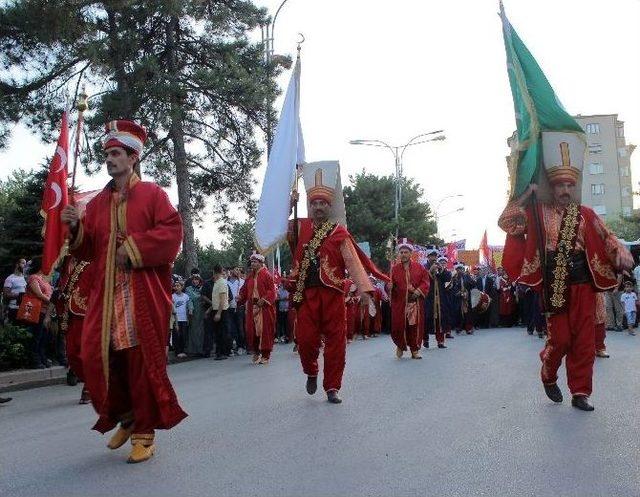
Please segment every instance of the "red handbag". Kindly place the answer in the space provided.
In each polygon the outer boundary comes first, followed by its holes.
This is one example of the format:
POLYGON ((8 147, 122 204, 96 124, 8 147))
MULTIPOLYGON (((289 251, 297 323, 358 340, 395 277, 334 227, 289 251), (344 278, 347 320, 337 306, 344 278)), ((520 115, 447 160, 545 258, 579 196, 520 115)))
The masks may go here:
POLYGON ((23 295, 17 314, 17 319, 29 323, 36 324, 39 322, 42 305, 42 301, 37 297, 28 293, 23 295))

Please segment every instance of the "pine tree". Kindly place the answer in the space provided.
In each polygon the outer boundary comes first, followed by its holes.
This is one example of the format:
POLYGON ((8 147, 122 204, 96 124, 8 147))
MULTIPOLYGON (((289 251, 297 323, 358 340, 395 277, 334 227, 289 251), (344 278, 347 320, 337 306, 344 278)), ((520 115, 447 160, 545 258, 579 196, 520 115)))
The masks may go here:
POLYGON ((11 123, 20 120, 47 140, 52 140, 60 113, 76 98, 81 85, 86 83, 94 97, 90 102, 91 111, 86 118, 86 140, 94 146, 87 147, 84 163, 90 173, 102 168, 99 139, 105 122, 114 119, 134 119, 148 128, 150 135, 143 157, 143 171, 165 187, 175 179, 178 188, 179 206, 185 227, 183 248, 188 269, 197 265, 197 253, 193 228, 209 197, 214 197, 218 219, 228 220, 230 203, 243 203, 253 211, 251 171, 259 165, 260 151, 255 138, 256 130, 265 128, 268 114, 273 118, 273 110, 265 105, 275 97, 278 67, 268 67, 263 58, 261 45, 251 41, 247 35, 266 19, 266 12, 246 0, 161 0, 150 2, 124 0, 82 1, 17 0, 0 8, 0 62, 4 71, 0 81, 0 147, 5 144, 11 123))

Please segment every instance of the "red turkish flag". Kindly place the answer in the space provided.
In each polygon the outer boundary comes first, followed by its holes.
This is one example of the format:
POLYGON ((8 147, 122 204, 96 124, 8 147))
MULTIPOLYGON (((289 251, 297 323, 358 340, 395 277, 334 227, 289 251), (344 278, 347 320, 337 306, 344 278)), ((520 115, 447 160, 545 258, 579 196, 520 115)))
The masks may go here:
POLYGON ((448 260, 447 265, 447 269, 451 271, 453 267, 457 260, 457 246, 456 242, 452 242, 447 245, 445 255, 448 260))
POLYGON ((63 112, 61 129, 55 153, 50 165, 40 212, 45 221, 43 229, 43 236, 44 240, 42 270, 44 274, 51 274, 57 263, 64 256, 63 252, 67 230, 61 219, 61 211, 68 203, 67 176, 67 164, 69 155, 68 130, 68 121, 67 112, 63 112))
POLYGON ((495 272, 496 269, 492 251, 488 245, 487 234, 486 229, 480 244, 479 251, 479 260, 480 266, 484 266, 492 268, 495 272))

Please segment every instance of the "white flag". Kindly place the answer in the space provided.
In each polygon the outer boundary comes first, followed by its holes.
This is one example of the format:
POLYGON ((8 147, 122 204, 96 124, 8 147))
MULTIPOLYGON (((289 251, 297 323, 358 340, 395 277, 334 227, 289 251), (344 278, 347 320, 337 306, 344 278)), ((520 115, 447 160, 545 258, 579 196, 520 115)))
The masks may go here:
POLYGON ((258 250, 263 253, 268 251, 286 238, 290 208, 290 196, 296 176, 296 165, 302 165, 305 161, 304 145, 299 115, 300 58, 298 56, 287 91, 272 145, 261 193, 256 220, 256 242, 258 250))

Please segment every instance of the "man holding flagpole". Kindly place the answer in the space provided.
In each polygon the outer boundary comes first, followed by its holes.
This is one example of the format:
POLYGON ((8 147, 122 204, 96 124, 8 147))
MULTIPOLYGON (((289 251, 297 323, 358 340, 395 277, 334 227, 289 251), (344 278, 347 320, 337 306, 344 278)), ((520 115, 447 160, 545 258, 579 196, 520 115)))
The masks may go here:
POLYGON ((103 433, 120 426, 107 445, 111 449, 117 449, 131 439, 132 448, 127 462, 136 463, 148 460, 155 453, 155 429, 170 429, 186 417, 178 402, 167 373, 166 349, 172 304, 171 295, 171 266, 178 252, 182 239, 182 221, 163 189, 154 183, 141 181, 135 170, 139 163, 147 133, 143 127, 131 121, 119 120, 107 123, 103 147, 108 174, 113 178, 108 185, 89 202, 82 218, 76 207, 68 205, 62 212, 62 220, 70 226, 72 237, 70 246, 71 254, 79 259, 91 262, 94 285, 90 293, 84 320, 81 350, 85 383, 91 394, 92 403, 99 417, 94 429, 103 433))
POLYGON ((501 13, 509 74, 517 120, 517 144, 510 162, 512 197, 498 223, 507 234, 502 264, 510 277, 542 293, 543 308, 547 315, 548 338, 540 356, 542 362, 541 377, 546 395, 555 402, 562 402, 563 396, 557 384, 557 373, 563 358, 566 358, 567 376, 573 407, 590 412, 595 408, 588 402, 592 391, 592 378, 595 353, 595 322, 596 292, 606 291, 617 285, 616 272, 630 268, 633 262, 631 255, 618 241, 592 209, 580 204, 582 169, 586 146, 585 134, 576 121, 564 110, 539 66, 508 21, 501 4, 501 13))
MULTIPOLYGON (((293 257, 293 267, 289 284, 293 292, 293 302, 297 309, 296 337, 303 370, 307 377, 306 390, 312 396, 317 390, 318 356, 324 337, 324 371, 323 386, 329 402, 336 404, 343 402, 339 396, 346 357, 346 315, 344 285, 347 269, 350 278, 356 286, 365 306, 370 304, 374 289, 368 274, 388 282, 388 277, 380 271, 376 267, 357 245, 344 225, 345 213, 340 176, 339 164, 333 160, 304 165, 303 175, 307 194, 308 208, 311 218, 295 220, 291 224, 289 240, 293 257)), ((293 194, 292 203, 297 202, 297 194, 293 194)))

